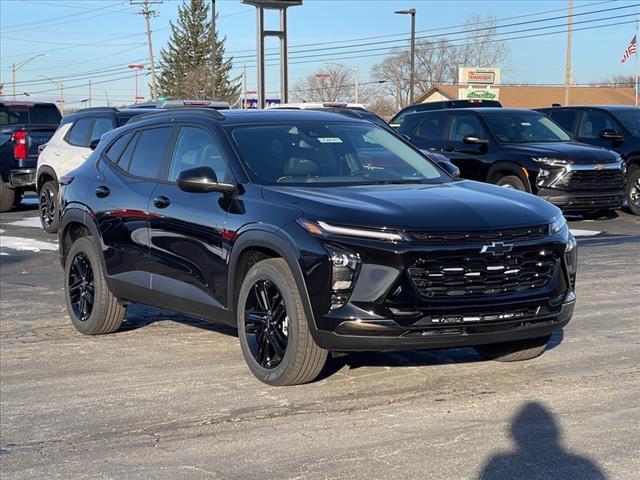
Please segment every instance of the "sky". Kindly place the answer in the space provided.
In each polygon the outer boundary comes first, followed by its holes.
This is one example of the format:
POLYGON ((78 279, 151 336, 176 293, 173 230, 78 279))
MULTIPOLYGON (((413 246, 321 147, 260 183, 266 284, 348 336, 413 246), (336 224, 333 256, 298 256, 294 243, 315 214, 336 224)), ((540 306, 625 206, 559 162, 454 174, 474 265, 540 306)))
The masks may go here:
MULTIPOLYGON (((368 82, 371 67, 385 58, 393 48, 409 48, 410 16, 394 14, 394 10, 415 8, 417 35, 442 35, 462 44, 461 26, 469 15, 492 16, 499 20, 499 37, 507 40, 511 51, 510 64, 503 66, 502 83, 563 84, 565 76, 566 18, 552 18, 566 16, 567 0, 461 1, 304 0, 303 5, 288 9, 289 75, 290 89, 300 78, 320 71, 327 62, 339 62, 352 69, 359 65, 362 82, 368 82)), ((52 101, 60 100, 60 83, 64 86, 65 106, 78 108, 88 96, 88 79, 92 80, 92 106, 106 105, 108 99, 113 104, 133 103, 134 97, 134 71, 127 68, 131 63, 149 66, 144 17, 135 13, 141 9, 125 0, 0 0, 0 82, 5 84, 5 95, 11 96, 11 66, 18 64, 16 83, 17 97, 52 101), (36 54, 40 56, 20 66, 36 54)), ((574 5, 574 26, 572 56, 573 75, 576 83, 584 84, 616 74, 635 74, 636 62, 619 63, 622 55, 636 31, 636 23, 640 13, 640 1, 575 0, 574 5)), ((226 53, 234 58, 234 75, 242 75, 246 65, 248 90, 255 90, 256 13, 254 7, 242 4, 240 0, 216 0, 218 33, 226 38, 226 53)), ((175 21, 180 0, 166 0, 153 6, 159 15, 151 19, 155 60, 170 37, 169 21, 175 21)), ((267 61, 266 87, 269 97, 278 97, 279 87, 278 56, 267 61)), ((278 29, 279 22, 276 12, 266 12, 266 29, 278 29)), ((149 97, 149 77, 140 76, 139 95, 149 97)), ((278 40, 267 38, 268 53, 277 52, 278 40)))

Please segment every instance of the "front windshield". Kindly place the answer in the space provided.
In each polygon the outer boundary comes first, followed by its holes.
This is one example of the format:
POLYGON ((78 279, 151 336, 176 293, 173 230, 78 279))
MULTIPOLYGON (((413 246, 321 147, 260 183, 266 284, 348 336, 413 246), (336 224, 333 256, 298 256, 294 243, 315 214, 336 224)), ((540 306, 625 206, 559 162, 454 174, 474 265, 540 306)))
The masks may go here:
POLYGON ((558 125, 547 117, 541 114, 525 112, 521 113, 516 113, 489 115, 483 115, 484 119, 495 138, 501 143, 555 142, 563 142, 570 141, 571 137, 558 125))
POLYGON ((640 109, 630 109, 628 110, 622 110, 614 112, 615 116, 623 125, 629 132, 633 137, 640 137, 640 109))
POLYGON ((255 181, 262 184, 314 184, 333 185, 337 184, 440 183, 450 179, 423 156, 408 146, 393 134, 374 124, 356 123, 337 123, 301 122, 300 123, 272 124, 229 127, 231 137, 237 146, 240 156, 255 181))

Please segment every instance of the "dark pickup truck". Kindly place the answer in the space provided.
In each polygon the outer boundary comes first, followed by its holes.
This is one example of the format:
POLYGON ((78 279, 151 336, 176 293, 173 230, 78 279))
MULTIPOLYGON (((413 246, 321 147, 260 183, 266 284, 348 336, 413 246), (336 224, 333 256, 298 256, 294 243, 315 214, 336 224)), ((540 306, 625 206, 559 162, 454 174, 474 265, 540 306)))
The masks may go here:
POLYGON ((37 160, 40 146, 46 144, 52 136, 60 123, 61 115, 56 105, 52 103, 13 101, 1 101, 0 107, 0 212, 6 212, 19 204, 25 191, 35 190, 37 160))

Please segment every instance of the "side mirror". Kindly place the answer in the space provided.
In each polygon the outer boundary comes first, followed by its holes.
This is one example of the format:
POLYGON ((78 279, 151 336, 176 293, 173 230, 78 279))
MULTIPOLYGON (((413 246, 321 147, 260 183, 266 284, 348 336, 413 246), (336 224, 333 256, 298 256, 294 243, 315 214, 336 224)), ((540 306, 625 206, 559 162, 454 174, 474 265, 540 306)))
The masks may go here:
POLYGON ((90 142, 89 147, 92 151, 96 149, 98 145, 100 140, 99 139, 95 139, 90 142))
POLYGON ((468 134, 470 135, 466 135, 463 139, 463 143, 467 144, 484 145, 488 145, 489 143, 488 139, 483 139, 478 136, 479 135, 473 134, 468 134))
POLYGON ((600 138, 613 141, 621 141, 623 140, 623 136, 613 130, 609 129, 603 129, 599 134, 600 138))
POLYGON ((459 178, 460 176, 460 170, 457 166, 452 163, 451 162, 442 160, 437 162, 439 166, 443 169, 453 177, 455 178, 459 178))
POLYGON ((180 173, 176 181, 179 188, 184 191, 188 192, 201 193, 214 192, 231 193, 236 190, 236 185, 223 183, 218 183, 217 177, 213 169, 209 167, 196 167, 184 171, 180 173))

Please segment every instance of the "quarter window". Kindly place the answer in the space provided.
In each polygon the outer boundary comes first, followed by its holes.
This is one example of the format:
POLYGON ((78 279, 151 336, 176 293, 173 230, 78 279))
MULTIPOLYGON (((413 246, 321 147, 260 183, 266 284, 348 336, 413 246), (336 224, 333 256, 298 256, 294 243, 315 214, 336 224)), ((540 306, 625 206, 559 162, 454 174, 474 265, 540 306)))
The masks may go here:
POLYGON ((191 127, 183 127, 180 130, 172 157, 168 180, 175 181, 181 172, 185 170, 197 167, 209 167, 213 169, 219 181, 224 181, 226 174, 226 165, 218 148, 214 140, 210 134, 203 129, 191 127))
POLYGON ((132 137, 132 133, 127 133, 116 140, 109 148, 106 153, 107 158, 113 162, 117 163, 122 153, 132 137))
POLYGON ((128 172, 135 176, 150 178, 158 178, 160 168, 163 162, 171 137, 173 127, 161 127, 144 130, 140 133, 128 168, 128 172))
POLYGON ((67 140, 72 145, 85 147, 89 145, 88 136, 94 121, 92 118, 84 118, 76 121, 76 122, 71 128, 68 135, 67 140))

